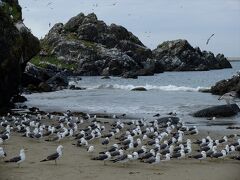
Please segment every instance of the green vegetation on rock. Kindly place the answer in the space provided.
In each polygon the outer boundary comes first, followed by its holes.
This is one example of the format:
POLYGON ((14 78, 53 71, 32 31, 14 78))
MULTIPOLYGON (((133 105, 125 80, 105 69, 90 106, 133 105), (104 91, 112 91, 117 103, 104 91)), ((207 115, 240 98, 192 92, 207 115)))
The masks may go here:
POLYGON ((82 43, 88 48, 90 48, 96 50, 97 49, 97 45, 93 42, 87 41, 85 40, 81 40, 82 43))
POLYGON ((12 18, 13 22, 17 22, 18 20, 22 20, 21 10, 21 6, 20 8, 17 4, 11 4, 11 5, 7 3, 3 2, 3 6, 1 6, 1 7, 6 14, 10 16, 12 16, 13 20, 12 18))
POLYGON ((66 38, 69 40, 78 40, 77 34, 73 33, 68 33, 70 34, 67 34, 66 38))
POLYGON ((58 59, 54 56, 34 56, 36 57, 32 58, 30 62, 35 65, 42 68, 47 68, 49 64, 50 65, 54 65, 58 67, 59 68, 71 70, 75 70, 77 69, 77 65, 75 64, 67 64, 67 63, 62 61, 58 59))

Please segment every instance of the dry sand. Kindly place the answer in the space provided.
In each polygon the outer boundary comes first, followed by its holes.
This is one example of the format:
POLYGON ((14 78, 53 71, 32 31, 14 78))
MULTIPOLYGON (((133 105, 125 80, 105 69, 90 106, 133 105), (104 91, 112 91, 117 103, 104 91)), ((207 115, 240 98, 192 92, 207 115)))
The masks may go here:
MULTIPOLYGON (((168 162, 162 162, 156 165, 151 165, 138 162, 130 162, 127 164, 115 164, 108 162, 104 167, 103 162, 90 160, 91 158, 84 148, 76 147, 71 144, 76 141, 74 140, 65 139, 59 143, 53 142, 47 142, 43 140, 38 141, 31 139, 20 137, 20 135, 13 133, 11 139, 4 144, 3 146, 8 154, 8 158, 12 157, 19 153, 19 149, 23 147, 29 149, 26 153, 26 161, 18 168, 16 164, 5 164, 4 162, 0 162, 0 180, 66 180, 64 179, 73 180, 77 180, 81 179, 88 180, 92 180, 96 179, 101 180, 136 180, 134 179, 143 180, 170 180, 174 179, 185 180, 240 180, 240 161, 232 160, 228 158, 224 159, 208 159, 201 162, 198 160, 187 159, 177 160, 172 160, 168 162), (62 158, 58 161, 58 165, 54 165, 54 162, 38 162, 48 155, 54 152, 58 144, 62 144, 64 147, 64 153, 62 158)), ((99 140, 94 140, 93 144, 96 146, 95 156, 100 149, 99 140)), ((197 138, 198 138, 206 134, 200 134, 197 138)))

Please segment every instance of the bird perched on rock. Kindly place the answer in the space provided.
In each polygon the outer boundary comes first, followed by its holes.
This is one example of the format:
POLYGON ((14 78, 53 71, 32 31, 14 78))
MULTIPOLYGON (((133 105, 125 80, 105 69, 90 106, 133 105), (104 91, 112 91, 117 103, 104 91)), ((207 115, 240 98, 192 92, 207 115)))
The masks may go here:
POLYGON ((62 153, 63 147, 62 145, 59 145, 56 150, 56 152, 48 156, 47 157, 47 158, 40 161, 41 162, 49 161, 53 161, 54 159, 55 163, 56 164, 57 164, 57 160, 61 157, 62 157, 63 151, 62 153))

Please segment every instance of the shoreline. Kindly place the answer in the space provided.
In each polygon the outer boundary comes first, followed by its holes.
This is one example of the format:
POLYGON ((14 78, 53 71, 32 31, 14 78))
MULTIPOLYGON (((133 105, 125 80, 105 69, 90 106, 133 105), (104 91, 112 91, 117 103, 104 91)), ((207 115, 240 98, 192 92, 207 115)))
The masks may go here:
MULTIPOLYGON (((126 179, 133 180, 131 179, 156 180, 162 179, 169 180, 173 179, 184 180, 188 179, 203 180, 207 179, 216 180, 223 180, 227 179, 232 180, 237 180, 240 174, 239 170, 240 166, 240 161, 232 160, 227 157, 223 159, 214 159, 208 158, 202 161, 186 158, 178 160, 174 159, 168 162, 160 162, 160 164, 153 165, 134 161, 123 164, 108 162, 106 166, 103 165, 103 162, 90 160, 92 156, 86 152, 86 148, 73 146, 72 143, 77 141, 72 138, 66 138, 59 142, 47 142, 43 139, 37 140, 22 137, 17 133, 13 133, 11 138, 3 146, 8 153, 8 157, 12 157, 18 153, 19 149, 23 147, 28 149, 26 155, 27 157, 26 162, 24 162, 19 169, 15 164, 5 164, 0 161, 0 174, 1 180, 13 180, 17 179, 22 180, 35 179, 33 180, 50 179, 54 180, 61 179, 87 179, 110 180, 113 178, 117 180, 126 179), (54 151, 59 144, 63 144, 64 148, 63 156, 56 167, 53 162, 40 163, 39 161, 54 151)), ((219 138, 226 134, 222 131, 212 131, 200 130, 199 134, 195 136, 186 135, 185 140, 189 137, 193 140, 200 139, 209 135, 213 138, 219 138)), ((90 143, 96 147, 93 156, 98 155, 98 152, 106 149, 101 145, 99 143, 101 139, 96 139, 90 143)), ((98 121, 103 122, 111 122, 116 121, 116 119, 108 118, 97 118, 98 121)), ((48 120, 43 120, 44 123, 53 123, 48 120)), ((231 130, 232 133, 240 132, 238 130, 231 130)), ((86 124, 80 127, 88 126, 86 124)), ((72 114, 76 115, 79 113, 74 113, 72 114)), ((109 130, 110 126, 106 128, 109 130)), ((115 142, 115 139, 111 144, 115 142)))

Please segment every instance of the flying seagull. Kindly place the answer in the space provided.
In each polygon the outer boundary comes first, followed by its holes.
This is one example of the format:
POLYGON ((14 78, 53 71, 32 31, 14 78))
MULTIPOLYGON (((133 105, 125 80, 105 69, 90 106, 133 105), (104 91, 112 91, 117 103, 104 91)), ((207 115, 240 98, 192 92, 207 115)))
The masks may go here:
POLYGON ((45 159, 40 161, 41 162, 49 161, 53 161, 54 159, 55 163, 56 164, 57 164, 57 160, 61 157, 63 152, 62 153, 63 146, 61 145, 59 145, 56 150, 56 152, 50 155, 45 159))
POLYGON ((207 46, 210 40, 215 34, 212 34, 207 40, 206 44, 207 46))
POLYGON ((24 162, 26 158, 25 154, 25 150, 23 149, 21 149, 20 152, 19 156, 17 156, 5 161, 7 163, 17 163, 19 168, 20 164, 20 163, 24 162))

